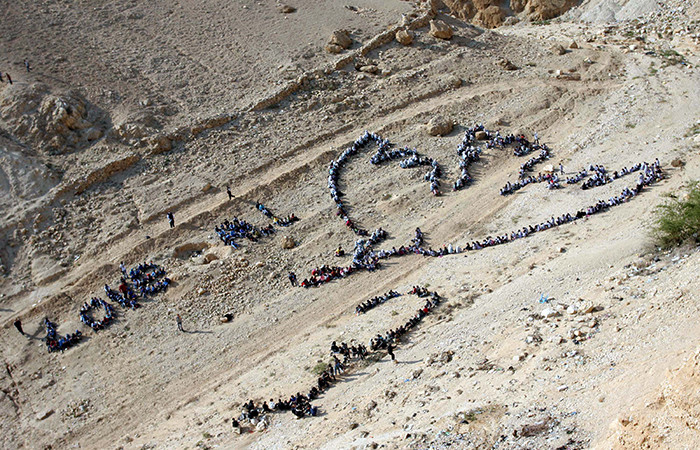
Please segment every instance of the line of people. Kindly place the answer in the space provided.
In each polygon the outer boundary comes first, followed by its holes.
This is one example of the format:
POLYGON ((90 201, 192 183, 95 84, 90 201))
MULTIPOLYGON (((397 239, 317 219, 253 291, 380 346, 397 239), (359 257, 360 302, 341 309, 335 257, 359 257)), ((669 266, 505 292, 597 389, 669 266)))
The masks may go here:
POLYGON ((358 315, 364 313, 382 304, 388 300, 400 296, 401 294, 395 291, 391 290, 390 291, 382 295, 374 297, 358 305, 355 310, 357 316, 358 315))
MULTIPOLYGON (((344 268, 336 267, 332 269, 313 269, 311 278, 306 280, 302 283, 303 287, 317 286, 337 278, 342 278, 362 269, 373 271, 380 267, 381 260, 393 257, 403 256, 407 254, 421 254, 428 257, 436 257, 476 250, 509 242, 516 239, 526 237, 536 232, 542 231, 593 215, 628 201, 642 191, 643 188, 663 178, 664 174, 657 158, 654 163, 650 164, 645 162, 639 164, 640 177, 635 188, 624 188, 619 195, 611 197, 607 200, 601 200, 590 206, 581 209, 573 213, 566 213, 536 225, 526 226, 521 229, 495 237, 488 236, 481 241, 474 241, 462 247, 449 245, 445 245, 437 250, 423 248, 424 242, 423 234, 418 227, 411 244, 397 248, 376 251, 363 241, 360 251, 356 251, 353 258, 353 265, 344 268), (320 274, 315 276, 314 272, 320 274)), ((631 173, 631 169, 626 169, 626 173, 631 173)))
POLYGON ((399 166, 403 168, 409 168, 421 166, 430 166, 430 171, 425 174, 424 180, 430 183, 431 192, 435 195, 439 195, 441 170, 436 160, 420 155, 416 150, 405 147, 400 149, 393 149, 390 141, 382 138, 378 135, 367 131, 358 138, 353 144, 342 152, 337 159, 331 161, 329 167, 328 186, 331 197, 335 203, 337 209, 336 213, 354 233, 360 236, 367 236, 368 232, 355 224, 346 211, 342 199, 344 195, 338 187, 340 173, 350 158, 371 143, 376 143, 377 149, 374 155, 370 158, 370 162, 376 166, 387 161, 400 159, 399 166))

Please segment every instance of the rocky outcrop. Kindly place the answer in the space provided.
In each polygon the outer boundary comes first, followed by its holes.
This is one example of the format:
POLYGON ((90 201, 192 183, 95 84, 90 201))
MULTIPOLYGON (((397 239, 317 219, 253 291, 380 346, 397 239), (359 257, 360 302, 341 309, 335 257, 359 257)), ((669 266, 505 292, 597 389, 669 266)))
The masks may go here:
POLYGON ((106 118, 103 112, 89 103, 79 92, 71 91, 54 93, 45 85, 40 83, 25 85, 17 83, 3 90, 0 99, 0 120, 19 142, 48 154, 60 154, 69 153, 101 138, 106 128, 106 118))
POLYGON ((533 21, 547 20, 563 14, 578 3, 574 0, 511 0, 505 3, 497 0, 443 0, 444 4, 449 8, 452 14, 461 19, 489 28, 494 28, 504 24, 507 15, 504 7, 510 7, 511 12, 533 21))

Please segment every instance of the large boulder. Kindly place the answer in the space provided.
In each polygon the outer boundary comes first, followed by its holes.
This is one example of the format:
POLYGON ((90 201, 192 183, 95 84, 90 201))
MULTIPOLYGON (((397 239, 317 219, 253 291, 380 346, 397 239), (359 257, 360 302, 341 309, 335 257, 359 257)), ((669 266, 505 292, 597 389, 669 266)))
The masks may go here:
POLYGON ((439 20, 430 20, 430 29, 429 34, 434 37, 447 40, 453 36, 453 31, 451 27, 443 21, 439 20))
POLYGON ((450 133, 453 128, 453 121, 441 116, 436 116, 429 121, 427 125, 427 131, 429 135, 434 136, 443 136, 450 133))

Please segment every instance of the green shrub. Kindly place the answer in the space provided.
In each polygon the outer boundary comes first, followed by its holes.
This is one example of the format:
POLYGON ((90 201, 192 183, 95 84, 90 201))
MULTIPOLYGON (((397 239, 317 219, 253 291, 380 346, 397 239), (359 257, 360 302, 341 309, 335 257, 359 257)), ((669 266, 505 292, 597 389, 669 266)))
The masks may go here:
POLYGON ((690 186, 688 194, 680 198, 674 195, 668 195, 669 201, 664 204, 657 207, 655 221, 654 236, 659 244, 663 247, 667 248, 687 242, 700 242, 700 188, 697 182, 693 182, 690 186))

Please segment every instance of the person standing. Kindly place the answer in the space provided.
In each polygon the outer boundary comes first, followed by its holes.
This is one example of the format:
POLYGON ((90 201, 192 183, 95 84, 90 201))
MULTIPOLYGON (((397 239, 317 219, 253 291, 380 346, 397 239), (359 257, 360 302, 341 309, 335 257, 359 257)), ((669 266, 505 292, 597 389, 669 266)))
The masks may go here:
POLYGON ((393 349, 394 349, 392 344, 388 342, 387 347, 387 352, 393 362, 396 363, 395 355, 394 354, 393 349))
POLYGON ((25 335, 25 332, 23 331, 22 324, 20 319, 16 319, 14 322, 14 325, 20 334, 25 335))
POLYGON ((293 288, 294 287, 298 285, 297 280, 296 274, 294 272, 290 272, 288 276, 290 282, 293 288))
POLYGON ((228 187, 227 185, 226 190, 228 197, 229 201, 231 200, 233 196, 229 186, 228 187))
POLYGON ((178 315, 177 313, 176 318, 177 327, 180 332, 184 332, 184 330, 182 324, 182 319, 179 313, 178 315))
POLYGON ((24 62, 26 69, 26 71, 29 73, 31 70, 29 61, 26 58, 24 62))
POLYGON ((174 228, 175 225, 174 216, 172 212, 168 212, 167 214, 167 218, 169 222, 170 228, 174 228))

